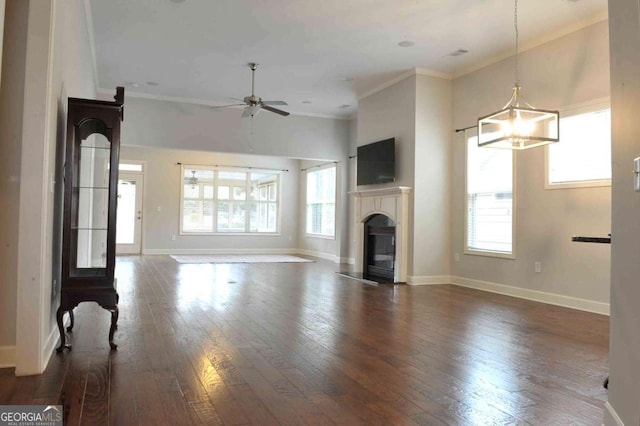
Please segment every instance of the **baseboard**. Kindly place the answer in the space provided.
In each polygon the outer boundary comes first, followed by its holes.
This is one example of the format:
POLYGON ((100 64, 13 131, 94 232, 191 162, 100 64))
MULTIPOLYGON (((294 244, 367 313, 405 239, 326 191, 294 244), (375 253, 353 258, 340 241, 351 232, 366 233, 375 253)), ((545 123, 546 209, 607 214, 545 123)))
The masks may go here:
POLYGON ((624 426, 624 424, 620 418, 617 414, 614 408, 610 405, 608 401, 605 404, 605 413, 604 426, 624 426))
POLYGON ((319 258, 329 260, 335 263, 340 263, 340 257, 327 253, 317 251, 302 249, 297 249, 295 254, 300 254, 319 258))
POLYGON ((447 284, 451 283, 451 277, 448 275, 436 275, 432 276, 407 276, 407 284, 412 285, 428 285, 447 284))
POLYGON ((355 265, 355 258, 351 257, 343 257, 341 258, 340 259, 340 263, 345 264, 355 265))
POLYGON ((456 285, 486 291, 511 296, 534 301, 586 311, 604 315, 610 315, 610 304, 599 302, 551 293, 500 284, 461 277, 452 276, 450 282, 456 285))
POLYGON ((248 249, 226 248, 224 249, 207 248, 205 249, 147 249, 143 250, 142 254, 147 255, 190 255, 203 254, 207 255, 220 254, 291 254, 293 255, 298 253, 298 250, 294 248, 286 249, 256 249, 254 248, 248 249))
POLYGON ((0 346, 0 368, 6 368, 15 367, 16 348, 14 344, 13 346, 0 346))

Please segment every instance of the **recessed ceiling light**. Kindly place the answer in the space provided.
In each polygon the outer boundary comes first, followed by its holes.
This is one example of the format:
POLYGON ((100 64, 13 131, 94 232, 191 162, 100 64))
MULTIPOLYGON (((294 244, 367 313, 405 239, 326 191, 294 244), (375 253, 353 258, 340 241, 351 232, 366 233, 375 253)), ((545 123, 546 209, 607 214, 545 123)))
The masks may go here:
POLYGON ((343 104, 338 107, 340 109, 345 109, 351 107, 351 105, 347 104, 343 104))
POLYGON ((152 81, 148 81, 145 83, 149 86, 159 86, 159 83, 152 81))
POLYGON ((410 40, 403 40, 398 43, 398 46, 403 47, 411 47, 415 45, 415 42, 414 42, 410 40))
POLYGON ((135 82, 132 82, 128 81, 130 82, 125 82, 126 85, 130 87, 135 87, 133 88, 139 87, 139 84, 135 82))
POLYGON ((310 104, 313 102, 309 100, 304 100, 302 101, 301 102, 301 103, 306 104, 310 104))
POLYGON ((341 78, 341 80, 346 82, 350 82, 354 80, 352 77, 343 77, 345 78, 341 78))

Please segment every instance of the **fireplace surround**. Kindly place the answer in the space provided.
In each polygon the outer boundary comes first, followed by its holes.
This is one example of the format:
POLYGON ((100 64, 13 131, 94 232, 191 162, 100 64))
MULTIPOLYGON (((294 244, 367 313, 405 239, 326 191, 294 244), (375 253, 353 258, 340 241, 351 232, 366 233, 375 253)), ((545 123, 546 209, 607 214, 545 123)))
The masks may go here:
POLYGON ((374 215, 385 215, 395 224, 393 282, 407 282, 407 276, 409 222, 408 222, 410 187, 397 186, 373 189, 358 190, 351 193, 354 197, 354 222, 355 244, 355 272, 364 273, 365 249, 365 222, 374 215))

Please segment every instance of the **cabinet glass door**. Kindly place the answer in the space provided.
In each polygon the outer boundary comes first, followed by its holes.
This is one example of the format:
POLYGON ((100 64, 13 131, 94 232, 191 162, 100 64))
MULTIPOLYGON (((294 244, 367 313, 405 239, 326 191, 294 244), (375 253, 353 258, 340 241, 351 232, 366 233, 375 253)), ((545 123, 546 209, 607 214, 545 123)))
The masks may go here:
POLYGON ((76 269, 93 268, 106 268, 108 224, 109 166, 111 143, 101 134, 95 133, 81 141, 79 152, 79 169, 74 194, 77 194, 76 241, 76 269))

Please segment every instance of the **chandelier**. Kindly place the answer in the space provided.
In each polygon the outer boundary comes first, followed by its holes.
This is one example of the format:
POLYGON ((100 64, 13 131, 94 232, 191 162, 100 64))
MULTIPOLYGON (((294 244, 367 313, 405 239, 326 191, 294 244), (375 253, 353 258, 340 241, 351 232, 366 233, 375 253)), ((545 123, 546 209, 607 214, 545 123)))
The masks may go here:
POLYGON ((521 88, 519 79, 518 22, 518 0, 515 0, 514 16, 515 38, 515 82, 511 98, 501 110, 485 116, 478 119, 478 146, 518 150, 522 150, 552 143, 559 141, 559 111, 537 109, 525 102, 520 95, 521 88))

